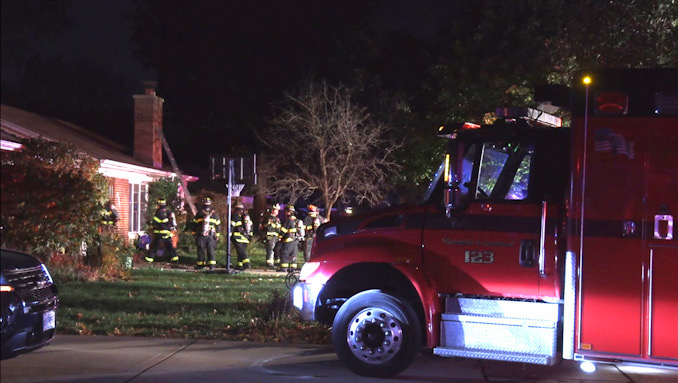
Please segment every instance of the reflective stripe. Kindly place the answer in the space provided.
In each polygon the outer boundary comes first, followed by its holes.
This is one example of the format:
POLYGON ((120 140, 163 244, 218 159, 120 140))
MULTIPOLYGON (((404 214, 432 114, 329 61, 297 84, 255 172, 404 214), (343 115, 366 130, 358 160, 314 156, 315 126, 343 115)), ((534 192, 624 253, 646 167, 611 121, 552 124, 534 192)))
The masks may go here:
MULTIPOLYGON (((207 220, 207 221, 212 224, 219 225, 221 224, 221 220, 213 218, 211 218, 207 220)), ((194 219, 194 222, 197 223, 201 223, 205 221, 204 217, 200 217, 202 218, 198 218, 194 219)))

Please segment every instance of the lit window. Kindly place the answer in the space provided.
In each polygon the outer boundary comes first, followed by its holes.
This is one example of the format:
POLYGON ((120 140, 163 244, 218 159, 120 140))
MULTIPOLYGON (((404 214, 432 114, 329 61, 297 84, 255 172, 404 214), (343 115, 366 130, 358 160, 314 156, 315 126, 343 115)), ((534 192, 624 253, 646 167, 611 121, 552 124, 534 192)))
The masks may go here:
POLYGON ((146 209, 147 199, 147 185, 143 184, 129 184, 129 194, 130 198, 129 205, 129 232, 138 232, 143 231, 144 227, 143 223, 146 209))

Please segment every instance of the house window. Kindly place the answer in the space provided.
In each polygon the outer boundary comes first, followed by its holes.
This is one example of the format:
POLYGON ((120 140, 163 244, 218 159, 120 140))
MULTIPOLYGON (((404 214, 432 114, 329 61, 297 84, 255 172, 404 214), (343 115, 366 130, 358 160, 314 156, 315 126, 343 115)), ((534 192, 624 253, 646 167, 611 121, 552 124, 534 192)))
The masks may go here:
POLYGON ((143 231, 144 227, 144 219, 147 202, 147 185, 143 184, 129 184, 129 191, 130 200, 129 207, 129 232, 136 232, 143 231))

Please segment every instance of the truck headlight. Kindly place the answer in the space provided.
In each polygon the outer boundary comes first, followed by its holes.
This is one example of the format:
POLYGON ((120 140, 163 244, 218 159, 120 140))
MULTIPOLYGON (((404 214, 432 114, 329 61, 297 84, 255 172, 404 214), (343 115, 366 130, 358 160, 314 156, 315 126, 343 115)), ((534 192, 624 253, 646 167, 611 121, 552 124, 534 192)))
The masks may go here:
POLYGON ((319 268, 320 264, 319 262, 306 262, 302 267, 299 278, 301 281, 305 280, 311 275, 319 268))

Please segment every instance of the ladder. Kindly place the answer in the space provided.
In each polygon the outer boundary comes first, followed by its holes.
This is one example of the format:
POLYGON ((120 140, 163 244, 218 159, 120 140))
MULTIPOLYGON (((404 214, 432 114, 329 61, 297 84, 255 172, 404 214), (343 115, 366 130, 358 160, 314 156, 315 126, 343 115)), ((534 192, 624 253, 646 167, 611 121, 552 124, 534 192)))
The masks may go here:
POLYGON ((194 216, 197 214, 197 210, 191 196, 186 183, 179 168, 178 167, 174 157, 167 141, 161 129, 157 128, 157 132, 162 141, 163 148, 164 148, 167 155, 170 160, 173 170, 179 178, 180 182, 183 192, 185 202, 188 204, 194 216))

